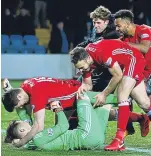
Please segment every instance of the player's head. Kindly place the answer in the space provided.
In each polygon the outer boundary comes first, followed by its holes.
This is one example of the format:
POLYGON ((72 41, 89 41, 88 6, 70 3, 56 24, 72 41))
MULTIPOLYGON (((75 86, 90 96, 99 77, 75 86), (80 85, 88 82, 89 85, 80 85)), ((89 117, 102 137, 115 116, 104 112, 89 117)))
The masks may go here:
POLYGON ((6 132, 5 143, 10 143, 15 139, 22 139, 31 129, 31 127, 28 122, 14 120, 13 122, 12 120, 8 127, 6 132))
POLYGON ((12 112, 14 109, 15 108, 21 107, 26 104, 27 104, 29 100, 29 96, 28 95, 24 90, 20 88, 15 88, 17 89, 12 89, 8 91, 5 93, 4 94, 2 98, 2 102, 5 108, 8 112, 12 112))
POLYGON ((111 15, 111 12, 108 10, 110 9, 108 9, 103 6, 98 6, 100 7, 97 7, 94 11, 90 13, 90 18, 92 19, 94 28, 96 29, 96 33, 100 33, 104 31, 106 28, 109 22, 109 19, 111 15))
POLYGON ((131 11, 123 9, 124 10, 120 10, 114 14, 115 19, 115 23, 116 29, 121 35, 127 35, 131 24, 133 23, 134 17, 133 13, 131 11))
POLYGON ((85 71, 89 71, 90 70, 90 66, 92 63, 92 59, 85 49, 82 47, 77 47, 73 49, 70 53, 71 57, 71 61, 75 66, 75 67, 81 71, 81 72, 85 71))

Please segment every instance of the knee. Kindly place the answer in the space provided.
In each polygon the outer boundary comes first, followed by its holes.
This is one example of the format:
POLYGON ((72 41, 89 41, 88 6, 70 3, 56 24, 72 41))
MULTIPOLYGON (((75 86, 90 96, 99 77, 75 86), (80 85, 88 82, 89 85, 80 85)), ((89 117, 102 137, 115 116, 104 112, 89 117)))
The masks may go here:
POLYGON ((150 102, 149 98, 145 98, 147 99, 142 99, 142 103, 141 101, 142 104, 139 104, 139 107, 143 109, 145 111, 147 111, 148 110, 150 106, 150 102))

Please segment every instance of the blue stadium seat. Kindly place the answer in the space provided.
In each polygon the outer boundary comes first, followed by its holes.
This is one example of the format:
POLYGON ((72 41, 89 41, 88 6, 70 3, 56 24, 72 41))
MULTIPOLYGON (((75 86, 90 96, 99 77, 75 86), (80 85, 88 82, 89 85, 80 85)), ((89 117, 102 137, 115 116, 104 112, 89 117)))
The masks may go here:
POLYGON ((9 41, 9 36, 8 35, 4 35, 2 34, 1 36, 1 40, 5 40, 9 41))
POLYGON ((10 40, 23 40, 23 37, 20 35, 11 35, 10 38, 10 40))
POLYGON ((35 54, 46 54, 46 50, 44 46, 35 46, 34 48, 33 46, 35 54))
POLYGON ((9 39, 8 41, 6 40, 1 40, 1 46, 6 47, 8 47, 10 44, 9 39))
POLYGON ((4 47, 8 47, 10 44, 10 40, 8 35, 1 35, 1 45, 4 47))
POLYGON ((19 46, 23 46, 23 37, 20 35, 11 35, 10 38, 11 44, 14 45, 19 46))
POLYGON ((26 46, 24 46, 20 49, 21 53, 26 54, 30 54, 34 53, 34 49, 31 47, 24 45, 26 46))
POLYGON ((6 53, 12 54, 16 54, 20 52, 20 47, 17 47, 12 45, 7 48, 6 49, 6 53))
POLYGON ((2 54, 6 53, 6 49, 1 47, 1 52, 2 54))
POLYGON ((37 45, 38 41, 37 37, 34 35, 25 35, 24 38, 26 44, 29 45, 33 45, 33 46, 37 45))

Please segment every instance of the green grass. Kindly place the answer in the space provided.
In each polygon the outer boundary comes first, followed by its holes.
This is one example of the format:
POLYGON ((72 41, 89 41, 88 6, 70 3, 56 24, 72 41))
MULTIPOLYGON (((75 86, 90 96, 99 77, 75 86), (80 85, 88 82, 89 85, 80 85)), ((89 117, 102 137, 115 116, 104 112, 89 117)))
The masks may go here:
MULTIPOLYGON (((3 143, 4 135, 4 133, 2 133, 2 140, 1 155, 4 156, 48 156, 55 156, 59 155, 63 156, 70 155, 79 156, 83 155, 92 156, 99 155, 104 156, 102 155, 115 156, 113 155, 120 156, 124 156, 128 155, 137 156, 147 156, 151 155, 151 152, 146 153, 127 150, 123 152, 107 152, 103 150, 98 151, 54 151, 50 152, 42 151, 32 151, 23 149, 19 149, 15 148, 14 147, 3 143)), ((136 133, 134 135, 126 137, 125 143, 126 147, 133 148, 138 148, 147 149, 151 150, 151 132, 149 133, 147 137, 144 138, 140 136, 140 132, 138 124, 137 123, 133 126, 135 126, 136 133)), ((5 130, 10 120, 18 119, 18 118, 15 112, 11 113, 6 112, 2 105, 1 114, 2 115, 1 118, 2 122, 1 123, 2 130, 5 130)), ((106 133, 106 144, 110 143, 111 140, 114 136, 116 129, 116 122, 109 122, 108 125, 106 133)), ((46 114, 45 127, 49 127, 53 125, 54 121, 54 114, 51 112, 50 111, 46 111, 46 114)), ((13 86, 14 87, 18 87, 21 82, 19 81, 13 81, 11 82, 13 86)), ((140 112, 142 112, 136 105, 135 107, 135 111, 140 112)))

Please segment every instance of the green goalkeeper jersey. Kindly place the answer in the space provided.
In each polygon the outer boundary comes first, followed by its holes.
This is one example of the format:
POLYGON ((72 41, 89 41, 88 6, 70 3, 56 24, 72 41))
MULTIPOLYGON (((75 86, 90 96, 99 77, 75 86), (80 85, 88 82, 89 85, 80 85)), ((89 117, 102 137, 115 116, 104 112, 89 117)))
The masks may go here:
POLYGON ((100 107, 94 110, 89 100, 78 100, 77 104, 77 108, 78 118, 79 119, 77 128, 73 130, 68 130, 69 126, 67 119, 64 113, 65 112, 61 112, 57 113, 58 117, 58 123, 54 127, 46 129, 43 131, 37 134, 33 139, 34 142, 37 147, 46 150, 65 150, 86 149, 99 149, 103 147, 105 138, 105 132, 107 124, 109 113, 109 111, 105 109, 100 107))

